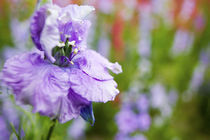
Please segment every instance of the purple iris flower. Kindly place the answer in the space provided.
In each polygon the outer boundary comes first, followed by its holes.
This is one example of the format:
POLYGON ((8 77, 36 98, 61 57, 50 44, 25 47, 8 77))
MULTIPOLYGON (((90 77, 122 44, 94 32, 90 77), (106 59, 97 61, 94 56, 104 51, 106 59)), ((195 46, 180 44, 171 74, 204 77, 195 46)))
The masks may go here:
POLYGON ((33 112, 38 112, 42 115, 48 116, 52 118, 57 118, 62 123, 78 117, 80 115, 92 124, 94 123, 94 118, 92 108, 92 102, 106 102, 114 99, 119 92, 117 88, 117 84, 109 73, 109 70, 117 74, 122 72, 121 67, 118 63, 111 63, 105 58, 93 50, 86 49, 86 45, 87 31, 90 25, 89 21, 83 18, 94 9, 93 7, 72 5, 62 8, 55 5, 45 5, 35 12, 34 16, 32 17, 31 26, 30 25, 32 39, 34 43, 39 50, 44 52, 44 56, 39 53, 26 53, 19 55, 17 55, 7 60, 2 71, 2 76, 3 82, 7 84, 13 91, 16 96, 16 100, 24 104, 31 104, 33 107, 33 112))

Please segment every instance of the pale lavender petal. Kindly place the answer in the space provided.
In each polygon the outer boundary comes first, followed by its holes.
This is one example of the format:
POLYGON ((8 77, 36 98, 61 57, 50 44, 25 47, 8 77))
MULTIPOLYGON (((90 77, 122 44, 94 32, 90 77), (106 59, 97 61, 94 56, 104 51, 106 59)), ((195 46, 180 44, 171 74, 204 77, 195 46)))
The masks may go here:
POLYGON ((54 5, 55 6, 52 6, 48 7, 47 12, 47 16, 44 27, 43 28, 40 38, 40 43, 47 56, 50 60, 51 62, 55 62, 55 58, 52 55, 52 49, 58 45, 60 40, 60 33, 58 27, 59 25, 57 19, 59 15, 60 8, 54 5))
POLYGON ((112 100, 114 100, 115 96, 120 92, 116 89, 117 83, 113 80, 98 80, 91 77, 85 73, 78 69, 74 68, 73 67, 70 71, 70 77, 71 87, 73 91, 89 101, 102 102, 106 102, 112 100))
POLYGON ((92 77, 100 80, 104 80, 113 79, 113 78, 109 73, 108 69, 109 69, 115 73, 117 74, 121 72, 122 72, 121 66, 117 63, 110 63, 107 59, 96 52, 92 50, 85 50, 87 51, 82 51, 76 56, 77 58, 76 57, 74 61, 76 64, 77 62, 80 69, 87 74, 92 77))
POLYGON ((60 14, 60 20, 66 22, 70 20, 81 20, 83 19, 89 14, 93 11, 95 10, 95 8, 91 6, 81 5, 83 6, 73 5, 69 5, 63 8, 61 13, 60 14))

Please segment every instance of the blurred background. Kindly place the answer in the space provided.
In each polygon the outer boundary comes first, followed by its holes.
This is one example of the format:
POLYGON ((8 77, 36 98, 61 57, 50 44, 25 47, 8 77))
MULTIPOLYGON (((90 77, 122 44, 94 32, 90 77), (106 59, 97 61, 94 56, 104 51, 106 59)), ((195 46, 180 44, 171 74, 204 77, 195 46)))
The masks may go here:
MULTIPOLYGON (((119 140, 210 140, 210 0, 51 0, 56 4, 62 7, 72 3, 93 5, 97 9, 88 17, 92 23, 88 38, 89 48, 94 49, 113 62, 117 61, 122 65, 123 73, 115 76, 120 93, 113 102, 105 103, 94 103, 93 105, 96 121, 94 126, 89 125, 80 118, 70 121, 64 124, 57 124, 51 140, 73 139, 71 140, 110 140, 114 139, 119 140)), ((2 69, 5 60, 19 53, 26 51, 33 50, 34 47, 30 37, 29 27, 30 19, 35 9, 37 0, 0 0, 0 64, 2 69)), ((45 136, 51 123, 50 118, 31 113, 30 107, 21 107, 16 105, 13 97, 6 88, 1 88, 0 101, 0 140, 4 137, 9 137, 15 139, 14 129, 18 129, 18 132, 26 139, 34 140, 43 139, 43 134, 45 136), (12 123, 14 127, 8 126, 8 122, 12 123)), ((47 0, 43 0, 41 4, 47 3, 47 0)))

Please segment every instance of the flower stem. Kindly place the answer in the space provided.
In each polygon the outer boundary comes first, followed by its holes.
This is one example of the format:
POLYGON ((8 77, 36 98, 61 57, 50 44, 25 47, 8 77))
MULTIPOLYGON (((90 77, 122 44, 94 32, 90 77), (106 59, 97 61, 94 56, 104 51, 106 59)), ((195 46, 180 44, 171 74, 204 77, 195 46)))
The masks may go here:
POLYGON ((41 0, 37 0, 36 6, 36 10, 38 10, 40 6, 41 0))
POLYGON ((53 119, 52 121, 53 123, 49 129, 48 133, 47 138, 46 140, 50 140, 51 137, 55 126, 56 124, 56 119, 53 119))

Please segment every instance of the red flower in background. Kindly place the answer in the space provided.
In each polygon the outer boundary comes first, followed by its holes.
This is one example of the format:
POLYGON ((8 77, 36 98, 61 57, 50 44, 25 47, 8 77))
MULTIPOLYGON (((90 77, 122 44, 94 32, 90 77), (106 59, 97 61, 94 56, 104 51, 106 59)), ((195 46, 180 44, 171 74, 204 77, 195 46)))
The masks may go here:
POLYGON ((114 21, 112 28, 112 37, 113 45, 115 52, 115 53, 119 54, 115 56, 119 56, 119 59, 122 59, 124 56, 124 46, 123 35, 124 25, 124 21, 120 13, 121 12, 118 12, 114 21))

